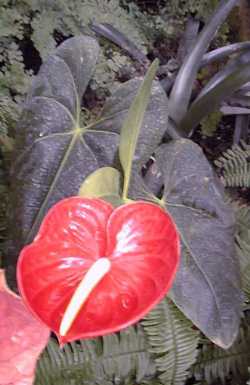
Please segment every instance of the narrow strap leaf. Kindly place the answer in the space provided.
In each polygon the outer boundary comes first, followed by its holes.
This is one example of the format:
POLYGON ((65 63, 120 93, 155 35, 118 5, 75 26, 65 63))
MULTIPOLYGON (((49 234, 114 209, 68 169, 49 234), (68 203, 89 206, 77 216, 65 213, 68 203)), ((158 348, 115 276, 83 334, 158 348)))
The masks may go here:
POLYGON ((127 198, 131 174, 132 166, 136 145, 143 119, 149 100, 151 91, 152 83, 156 73, 158 66, 158 60, 156 59, 152 64, 147 72, 144 80, 140 87, 138 92, 128 112, 127 118, 126 118, 122 127, 121 132, 119 151, 120 160, 124 171, 124 176, 123 199, 127 198))

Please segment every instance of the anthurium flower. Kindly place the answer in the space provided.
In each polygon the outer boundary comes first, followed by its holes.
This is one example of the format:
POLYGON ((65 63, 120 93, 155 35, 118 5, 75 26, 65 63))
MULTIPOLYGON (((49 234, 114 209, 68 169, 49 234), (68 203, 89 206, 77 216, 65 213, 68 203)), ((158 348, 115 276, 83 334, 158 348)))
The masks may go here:
POLYGON ((50 332, 48 328, 35 318, 31 314, 24 305, 22 299, 14 293, 9 290, 6 284, 3 270, 0 270, 0 385, 29 385, 33 384, 36 362, 41 352, 48 342, 50 332))
POLYGON ((31 311, 50 328, 56 333, 61 343, 77 339, 95 337, 120 330, 138 321, 156 304, 164 297, 173 282, 179 259, 179 240, 176 228, 171 218, 163 209, 151 203, 140 202, 124 205, 114 209, 110 204, 102 200, 77 197, 70 197, 59 202, 48 212, 33 243, 25 247, 21 253, 18 263, 18 280, 20 292, 31 311))

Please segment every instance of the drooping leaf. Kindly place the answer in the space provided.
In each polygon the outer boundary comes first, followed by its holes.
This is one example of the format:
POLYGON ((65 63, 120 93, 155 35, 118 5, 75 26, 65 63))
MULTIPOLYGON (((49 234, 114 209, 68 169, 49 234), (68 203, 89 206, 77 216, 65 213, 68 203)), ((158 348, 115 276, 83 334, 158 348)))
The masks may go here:
POLYGON ((120 173, 117 169, 110 167, 102 167, 91 174, 87 177, 81 186, 78 195, 82 197, 93 198, 100 198, 106 200, 108 200, 111 204, 113 200, 113 204, 121 203, 120 193, 121 187, 121 177, 120 173))
POLYGON ((120 161, 124 171, 124 176, 123 197, 127 198, 129 188, 129 184, 132 171, 132 165, 135 153, 136 146, 143 120, 146 109, 150 98, 152 83, 156 74, 158 66, 158 60, 155 60, 148 70, 145 78, 138 91, 134 100, 129 109, 128 114, 122 126, 121 131, 120 139, 119 150, 120 161))
POLYGON ((239 269, 234 246, 234 216, 231 208, 226 204, 222 186, 216 178, 212 169, 199 146, 190 140, 181 139, 161 146, 156 153, 156 162, 164 178, 164 188, 162 202, 168 212, 172 215, 180 234, 182 242, 182 250, 181 265, 177 273, 172 290, 171 297, 176 304, 193 323, 209 338, 215 343, 225 348, 229 347, 235 339, 238 332, 241 308, 241 294, 239 280, 239 269))
POLYGON ((134 43, 134 42, 129 39, 121 32, 109 23, 102 23, 98 24, 92 23, 91 28, 93 31, 99 35, 104 37, 120 47, 128 53, 132 58, 145 65, 148 61, 147 57, 134 43))
POLYGON ((205 54, 201 62, 201 66, 205 66, 214 62, 215 61, 219 61, 223 60, 231 55, 238 53, 242 51, 245 51, 250 49, 250 41, 245 41, 247 42, 242 42, 230 44, 222 47, 217 48, 205 54))
POLYGON ((180 127, 186 134, 190 134, 191 130, 195 128, 200 122, 206 116, 220 107, 220 103, 235 92, 239 88, 250 80, 250 66, 248 62, 243 64, 239 64, 236 70, 231 73, 223 79, 217 84, 214 85, 214 87, 209 88, 207 92, 196 101, 193 102, 184 118, 180 123, 180 127))
POLYGON ((188 54, 178 74, 170 96, 169 107, 169 113, 172 119, 178 124, 184 117, 188 108, 194 81, 201 63, 203 56, 212 40, 218 28, 224 21, 230 11, 237 2, 237 0, 221 0, 218 6, 215 10, 206 26, 205 26, 193 47, 192 51, 188 54))
POLYGON ((1 385, 32 385, 34 378, 36 362, 40 354, 45 347, 48 341, 50 333, 49 329, 43 325, 36 319, 32 315, 27 309, 19 296, 9 290, 5 281, 4 271, 0 269, 0 381, 1 385))
POLYGON ((173 385, 180 385, 184 384, 190 367, 194 363, 198 353, 197 347, 199 340, 200 334, 198 330, 194 330, 192 322, 186 319, 186 318, 167 297, 160 304, 155 307, 145 318, 142 322, 142 325, 148 338, 149 350, 155 359, 156 366, 161 375, 159 377, 164 384, 173 385))
POLYGON ((195 100, 196 103, 199 99, 200 99, 230 75, 239 68, 240 65, 245 64, 250 62, 250 54, 249 50, 247 51, 242 54, 231 60, 219 71, 208 81, 199 94, 195 100))

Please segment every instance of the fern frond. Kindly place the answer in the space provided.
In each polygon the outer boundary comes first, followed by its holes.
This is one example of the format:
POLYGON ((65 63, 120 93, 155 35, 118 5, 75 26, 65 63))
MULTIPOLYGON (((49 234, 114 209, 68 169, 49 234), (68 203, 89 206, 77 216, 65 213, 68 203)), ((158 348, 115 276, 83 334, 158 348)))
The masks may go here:
POLYGON ((223 153, 223 154, 219 159, 215 161, 216 166, 218 167, 222 175, 222 180, 225 186, 232 187, 250 187, 250 145, 249 145, 242 141, 240 145, 235 145, 230 149, 223 153))
POLYGON ((135 328, 131 327, 118 334, 112 334, 99 339, 87 340, 82 340, 67 344, 61 349, 55 340, 51 339, 46 349, 39 360, 36 375, 36 385, 69 385, 94 384, 98 385, 125 384, 150 383, 151 379, 156 378, 156 369, 151 356, 147 349, 145 336, 141 327, 135 328))
POLYGON ((208 384, 213 382, 214 383, 219 380, 224 384, 229 377, 239 378, 245 381, 248 377, 248 368, 250 360, 250 352, 249 348, 250 340, 250 328, 245 323, 240 327, 240 332, 238 338, 231 348, 227 350, 225 350, 207 341, 207 343, 203 343, 197 360, 192 369, 193 375, 196 377, 204 379, 208 384))
POLYGON ((236 214, 236 229, 235 238, 236 250, 240 264, 241 271, 242 288, 249 301, 250 299, 250 206, 236 206, 235 212, 236 214))
POLYGON ((193 324, 188 320, 184 316, 168 298, 165 298, 157 307, 150 312, 146 318, 142 321, 142 325, 147 335, 150 348, 149 349, 154 356, 157 369, 161 372, 159 378, 164 384, 171 385, 179 385, 184 383, 188 374, 188 370, 195 361, 198 352, 197 347, 200 335, 198 331, 193 329, 193 324))

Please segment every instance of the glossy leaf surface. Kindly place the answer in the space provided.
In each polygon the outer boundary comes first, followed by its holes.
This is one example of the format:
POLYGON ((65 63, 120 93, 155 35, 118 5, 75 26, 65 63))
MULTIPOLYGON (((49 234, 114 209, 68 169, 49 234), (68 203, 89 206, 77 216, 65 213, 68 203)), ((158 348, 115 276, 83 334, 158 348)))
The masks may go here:
POLYGON ((77 197, 71 197, 60 202, 51 209, 45 218, 35 241, 30 245, 25 247, 21 253, 18 265, 18 279, 20 292, 31 310, 47 325, 56 332, 61 342, 102 335, 120 330, 134 323, 144 316, 152 307, 162 299, 172 284, 178 264, 179 252, 179 241, 175 226, 170 217, 159 207, 151 203, 139 202, 122 206, 114 210, 111 205, 102 200, 77 197), (59 335, 60 324, 66 308, 79 284, 94 262, 103 257, 109 258, 112 267, 90 294, 65 337, 59 335))
POLYGON ((45 347, 48 341, 50 332, 48 328, 39 321, 35 319, 22 302, 21 298, 7 288, 4 276, 4 271, 0 269, 0 385, 32 385, 35 375, 35 368, 37 360, 40 354, 45 347))
POLYGON ((225 348, 229 347, 235 339, 238 332, 241 310, 241 295, 239 277, 239 268, 234 246, 234 217, 231 207, 226 204, 223 189, 199 146, 189 140, 181 139, 161 146, 156 153, 156 163, 164 181, 163 202, 167 210, 173 218, 179 231, 182 245, 181 262, 171 293, 172 298, 176 304, 183 312, 203 333, 215 343, 225 348))

